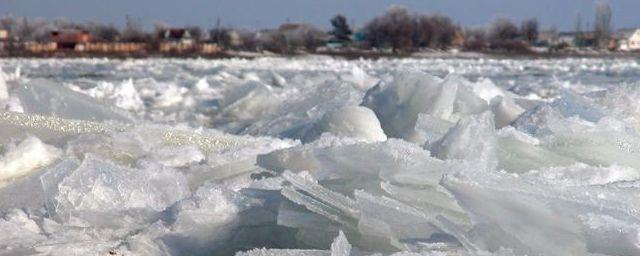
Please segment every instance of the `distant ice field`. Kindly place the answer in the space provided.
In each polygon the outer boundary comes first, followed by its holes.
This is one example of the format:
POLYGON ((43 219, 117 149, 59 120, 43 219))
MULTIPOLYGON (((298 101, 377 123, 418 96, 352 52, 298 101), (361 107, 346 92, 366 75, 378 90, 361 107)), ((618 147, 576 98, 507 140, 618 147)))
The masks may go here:
POLYGON ((210 60, 198 59, 0 59, 0 255, 524 255, 640 255, 640 63, 634 59, 525 59, 472 58, 347 60, 315 56, 307 57, 210 60))

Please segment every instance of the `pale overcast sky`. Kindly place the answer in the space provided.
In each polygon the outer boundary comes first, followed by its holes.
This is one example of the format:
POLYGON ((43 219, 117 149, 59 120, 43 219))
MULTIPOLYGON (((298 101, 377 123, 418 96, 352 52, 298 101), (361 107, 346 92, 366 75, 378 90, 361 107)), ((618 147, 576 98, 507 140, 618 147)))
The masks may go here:
MULTIPOLYGON (((139 19, 147 26, 151 26, 154 21, 161 21, 174 26, 191 25, 198 25, 211 28, 219 16, 224 25, 250 28, 260 28, 275 27, 288 19, 292 22, 307 22, 326 28, 330 26, 328 21, 335 13, 342 13, 357 25, 361 25, 371 18, 381 13, 391 5, 402 5, 414 11, 427 13, 436 12, 448 15, 464 26, 472 26, 485 24, 497 16, 511 18, 517 21, 529 17, 537 17, 544 28, 555 24, 561 30, 573 29, 577 12, 582 14, 585 25, 592 19, 594 0, 406 0, 400 1, 378 0, 178 0, 174 1, 158 0, 0 0, 0 14, 10 14, 32 18, 45 18, 68 17, 75 21, 94 21, 122 25, 126 15, 139 19)), ((610 0, 614 15, 614 26, 619 27, 640 27, 640 0, 610 0)))

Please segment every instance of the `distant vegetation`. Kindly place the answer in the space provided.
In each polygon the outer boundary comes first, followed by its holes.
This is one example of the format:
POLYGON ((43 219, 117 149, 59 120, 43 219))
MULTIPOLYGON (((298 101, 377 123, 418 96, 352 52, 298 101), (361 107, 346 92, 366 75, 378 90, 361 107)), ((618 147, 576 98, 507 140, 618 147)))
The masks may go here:
POLYGON ((582 32, 580 16, 577 24, 573 42, 560 41, 557 31, 552 28, 542 31, 537 20, 533 18, 526 19, 519 24, 505 18, 497 18, 485 27, 463 28, 450 18, 441 14, 414 13, 402 7, 395 6, 359 27, 350 26, 347 17, 339 14, 329 20, 332 29, 326 31, 309 24, 286 23, 277 28, 256 31, 223 26, 219 20, 211 28, 202 28, 195 26, 186 26, 177 28, 158 23, 153 31, 146 30, 140 21, 127 17, 123 27, 101 24, 95 22, 77 23, 67 19, 57 19, 52 21, 36 20, 6 16, 0 20, 0 29, 7 31, 10 36, 3 41, 12 46, 4 49, 16 48, 22 43, 44 43, 57 41, 52 38, 52 31, 80 31, 90 35, 90 42, 116 43, 141 43, 145 46, 130 49, 150 51, 161 49, 167 49, 191 52, 197 49, 196 45, 201 43, 214 44, 222 51, 270 52, 288 54, 303 52, 371 51, 375 52, 406 53, 427 50, 444 50, 522 52, 528 52, 535 46, 546 47, 551 50, 562 49, 575 42, 575 46, 596 46, 602 48, 610 47, 613 29, 611 23, 612 14, 609 6, 602 1, 596 5, 593 32, 582 32), (193 45, 195 46, 162 47, 161 44, 168 42, 193 45), (181 31, 178 36, 173 35, 176 29, 181 31))

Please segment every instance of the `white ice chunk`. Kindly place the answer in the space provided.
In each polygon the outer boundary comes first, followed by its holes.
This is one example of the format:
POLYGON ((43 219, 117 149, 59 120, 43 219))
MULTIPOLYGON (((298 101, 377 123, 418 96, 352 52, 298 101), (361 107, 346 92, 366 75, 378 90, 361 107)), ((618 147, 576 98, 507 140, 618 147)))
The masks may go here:
POLYGON ((130 169, 87 155, 79 168, 67 176, 58 186, 58 193, 52 196, 55 201, 55 214, 64 220, 74 217, 82 219, 96 226, 116 226, 149 218, 153 213, 162 211, 175 202, 189 195, 186 178, 181 174, 171 169, 130 169))
POLYGON ((455 124, 451 122, 425 114, 419 114, 417 119, 415 128, 417 135, 421 137, 418 144, 424 144, 428 145, 441 139, 455 124))
POLYGON ((440 97, 441 93, 447 95, 447 89, 443 89, 440 79, 421 72, 399 72, 394 74, 394 81, 390 83, 383 83, 376 86, 369 90, 363 102, 363 105, 372 109, 378 117, 386 134, 391 137, 407 138, 411 136, 419 113, 431 113, 438 106, 436 103, 440 97))
POLYGON ((640 171, 633 168, 615 165, 608 167, 604 167, 590 166, 582 163, 578 163, 573 165, 565 167, 551 167, 537 171, 533 171, 527 174, 545 179, 552 183, 559 184, 566 186, 604 185, 616 182, 631 181, 640 179, 640 171))
POLYGON ((132 110, 136 111, 140 110, 144 108, 144 104, 140 96, 133 83, 132 78, 123 82, 114 88, 113 94, 108 97, 115 101, 115 105, 121 108, 128 110, 132 110))
POLYGON ((506 97, 496 96, 491 102, 491 107, 493 112, 495 116, 495 120, 496 128, 501 128, 506 126, 510 124, 520 116, 525 110, 516 104, 511 97, 505 96, 506 97))
POLYGON ((473 84, 473 92, 479 97, 483 99, 488 103, 492 102, 493 99, 500 96, 504 97, 505 95, 504 91, 497 87, 491 80, 486 78, 482 78, 477 82, 473 84))
POLYGON ((351 254, 351 248, 352 248, 343 232, 341 231, 340 230, 338 235, 335 239, 331 246, 331 256, 350 256, 351 254))
POLYGON ((254 249, 246 252, 239 252, 234 255, 236 256, 331 256, 331 252, 324 250, 305 250, 283 249, 269 249, 262 248, 258 249, 254 249))
POLYGON ((0 187, 16 179, 27 175, 36 169, 42 167, 49 165, 59 158, 62 154, 61 150, 49 145, 45 144, 37 138, 32 136, 29 136, 16 146, 10 148, 6 154, 0 158, 0 187))
POLYGON ((96 101, 96 99, 81 94, 47 80, 39 79, 34 79, 26 84, 16 87, 12 90, 19 98, 25 113, 55 116, 65 118, 100 121, 105 120, 127 121, 132 120, 128 114, 96 101))
POLYGON ((315 139, 325 132, 329 132, 339 137, 349 137, 368 142, 384 141, 387 139, 374 112, 365 107, 353 106, 349 106, 327 114, 314 126, 312 130, 307 133, 306 140, 309 141, 315 139))
POLYGON ((464 118, 441 139, 432 149, 435 156, 441 159, 454 159, 466 161, 472 161, 473 165, 481 169, 489 170, 493 169, 497 166, 498 162, 496 151, 497 147, 493 113, 489 112, 483 114, 464 118))

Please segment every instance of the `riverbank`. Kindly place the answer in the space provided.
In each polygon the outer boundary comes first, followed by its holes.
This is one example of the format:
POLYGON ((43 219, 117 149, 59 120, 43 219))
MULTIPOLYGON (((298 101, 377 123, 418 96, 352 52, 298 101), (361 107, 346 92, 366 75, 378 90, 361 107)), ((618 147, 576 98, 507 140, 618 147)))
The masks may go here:
POLYGON ((0 58, 98 58, 123 59, 169 58, 191 58, 214 59, 240 58, 251 59, 265 57, 296 57, 316 55, 319 56, 327 56, 346 59, 370 59, 393 58, 459 58, 464 59, 487 58, 600 58, 640 58, 640 52, 598 51, 593 50, 585 51, 577 51, 573 50, 569 51, 539 52, 534 51, 518 52, 512 52, 488 50, 484 51, 438 51, 430 50, 410 52, 377 51, 369 50, 352 50, 320 51, 312 52, 300 51, 288 53, 259 52, 237 51, 221 51, 209 54, 204 54, 196 52, 149 52, 145 51, 120 53, 116 52, 112 53, 67 51, 40 52, 14 51, 12 52, 0 52, 0 58))

